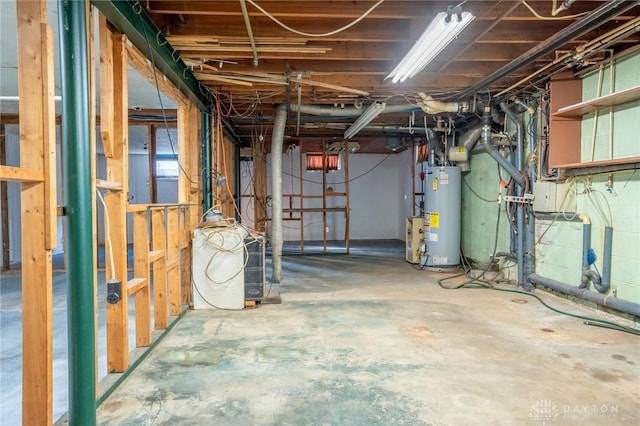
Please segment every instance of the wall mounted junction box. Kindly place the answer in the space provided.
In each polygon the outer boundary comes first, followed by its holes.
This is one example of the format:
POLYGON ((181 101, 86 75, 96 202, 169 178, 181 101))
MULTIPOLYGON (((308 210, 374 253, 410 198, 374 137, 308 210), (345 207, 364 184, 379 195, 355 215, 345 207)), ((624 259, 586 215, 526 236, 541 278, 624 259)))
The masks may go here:
POLYGON ((534 183, 533 188, 534 200, 533 205, 534 211, 547 213, 558 212, 575 213, 577 209, 577 203, 575 189, 573 185, 569 183, 557 183, 550 181, 539 181, 534 183))

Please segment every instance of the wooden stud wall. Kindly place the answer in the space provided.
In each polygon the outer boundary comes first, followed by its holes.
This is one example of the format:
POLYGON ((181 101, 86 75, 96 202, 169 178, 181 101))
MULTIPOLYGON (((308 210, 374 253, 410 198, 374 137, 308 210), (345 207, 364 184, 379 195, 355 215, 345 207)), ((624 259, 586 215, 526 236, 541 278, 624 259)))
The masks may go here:
POLYGON ((23 329, 22 348, 23 357, 22 374, 22 424, 52 424, 52 247, 56 240, 56 191, 53 47, 51 30, 46 23, 46 1, 40 1, 16 2, 18 41, 18 68, 19 80, 18 91, 21 101, 19 106, 20 118, 20 167, 0 166, 0 180, 17 180, 26 177, 21 186, 22 256, 22 287, 23 329))
POLYGON ((108 237, 105 242, 105 257, 107 281, 115 279, 121 282, 121 299, 116 303, 107 303, 106 309, 107 321, 107 372, 124 372, 128 367, 128 320, 127 265, 127 223, 126 219, 127 207, 128 179, 128 113, 126 37, 115 32, 102 15, 99 20, 100 26, 101 101, 101 133, 106 160, 106 170, 107 182, 120 189, 105 193, 105 233, 108 237))
POLYGON ((234 218, 236 213, 235 206, 235 182, 236 178, 235 167, 235 152, 233 143, 226 137, 219 126, 213 125, 214 130, 212 136, 212 166, 214 173, 212 185, 214 196, 213 205, 221 210, 224 216, 234 218), (221 186, 216 186, 216 177, 215 173, 225 176, 226 180, 225 184, 221 186))
POLYGON ((190 104, 189 113, 189 123, 187 145, 184 155, 188 156, 188 163, 189 167, 185 173, 190 177, 188 199, 186 203, 193 207, 189 211, 189 220, 190 230, 198 226, 202 217, 201 207, 203 198, 201 194, 202 165, 201 156, 200 141, 201 115, 199 110, 192 104, 190 104))
MULTIPOLYGON (((103 191, 105 204, 106 262, 106 278, 121 281, 121 300, 114 304, 107 304, 107 373, 126 371, 129 360, 128 332, 128 296, 135 294, 136 346, 142 347, 151 345, 151 266, 154 274, 155 329, 167 328, 169 315, 180 315, 183 304, 191 301, 191 230, 198 225, 202 213, 201 202, 200 113, 176 88, 162 87, 175 97, 183 120, 179 138, 180 160, 184 167, 180 195, 181 203, 167 206, 145 205, 129 206, 127 196, 129 175, 128 152, 128 115, 127 82, 128 58, 133 56, 148 69, 148 62, 140 59, 127 44, 125 36, 116 32, 102 15, 99 19, 101 94, 101 135, 106 161, 106 180, 96 180, 96 95, 93 14, 87 14, 89 58, 89 75, 91 175, 93 189, 93 205, 96 212, 96 187, 103 191), (134 226, 134 277, 128 280, 126 220, 132 213, 134 226), (149 222, 153 230, 149 236, 149 222)), ((57 240, 56 121, 54 105, 53 37, 47 23, 46 0, 16 2, 18 33, 20 156, 20 166, 6 166, 4 123, 0 124, 0 177, 3 198, 7 196, 6 181, 21 182, 23 339, 22 424, 53 424, 53 408, 52 249, 57 240)), ((92 225, 93 243, 97 249, 97 224, 94 216, 92 225)), ((97 266, 93 265, 97 299, 97 266)), ((8 220, 2 234, 8 236, 8 220)))
MULTIPOLYGON (((0 215, 2 218, 2 270, 10 270, 10 246, 9 223, 8 200, 8 185, 6 181, 0 181, 0 215)), ((7 158, 6 135, 5 124, 0 123, 0 166, 7 166, 7 158)))
POLYGON ((149 284, 150 278, 149 246, 148 223, 148 211, 146 209, 133 212, 134 264, 134 279, 127 283, 128 293, 135 292, 136 347, 145 347, 151 345, 151 331, 150 288, 149 284), (136 292, 136 286, 139 287, 136 292))
POLYGON ((257 230, 266 234, 267 230, 268 214, 266 209, 267 185, 267 175, 266 152, 264 144, 259 141, 252 141, 253 161, 253 181, 254 185, 253 189, 254 197, 254 226, 257 230))

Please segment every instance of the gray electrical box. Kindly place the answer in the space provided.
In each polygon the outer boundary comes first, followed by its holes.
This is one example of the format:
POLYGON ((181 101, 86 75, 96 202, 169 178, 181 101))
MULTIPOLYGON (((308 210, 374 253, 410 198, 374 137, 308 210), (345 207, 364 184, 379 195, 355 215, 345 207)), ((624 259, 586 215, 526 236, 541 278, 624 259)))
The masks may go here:
POLYGON ((577 208, 576 194, 574 186, 569 183, 557 183, 549 181, 534 182, 533 187, 534 201, 533 205, 534 211, 547 213, 554 212, 560 212, 575 213, 577 208))

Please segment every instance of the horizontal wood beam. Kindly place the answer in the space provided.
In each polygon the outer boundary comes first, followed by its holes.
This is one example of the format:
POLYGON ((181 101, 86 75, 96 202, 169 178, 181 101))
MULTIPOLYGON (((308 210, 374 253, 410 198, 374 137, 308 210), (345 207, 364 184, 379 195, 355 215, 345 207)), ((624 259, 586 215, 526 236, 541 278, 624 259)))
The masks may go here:
POLYGON ((30 183, 43 182, 44 180, 45 174, 43 170, 32 170, 24 168, 19 167, 7 166, 0 166, 0 180, 4 181, 8 181, 30 183))

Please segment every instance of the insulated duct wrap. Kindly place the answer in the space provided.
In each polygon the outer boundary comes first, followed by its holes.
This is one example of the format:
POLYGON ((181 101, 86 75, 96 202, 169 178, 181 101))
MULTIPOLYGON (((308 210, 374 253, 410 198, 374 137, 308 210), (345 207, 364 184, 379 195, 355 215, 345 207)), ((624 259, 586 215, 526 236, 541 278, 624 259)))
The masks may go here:
POLYGON ((282 267, 281 262, 283 242, 282 213, 282 152, 284 132, 287 116, 287 109, 286 105, 279 105, 276 110, 273 129, 271 146, 272 164, 271 177, 272 175, 272 218, 271 222, 272 226, 271 231, 272 270, 273 269, 272 282, 280 282, 282 278, 282 267))

